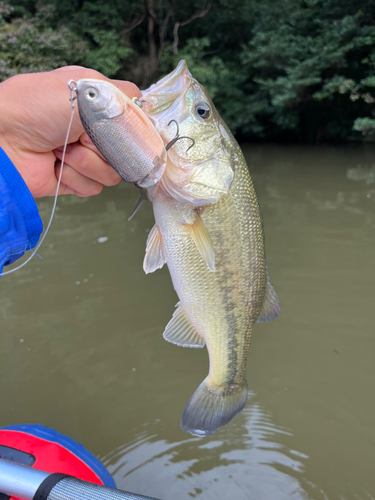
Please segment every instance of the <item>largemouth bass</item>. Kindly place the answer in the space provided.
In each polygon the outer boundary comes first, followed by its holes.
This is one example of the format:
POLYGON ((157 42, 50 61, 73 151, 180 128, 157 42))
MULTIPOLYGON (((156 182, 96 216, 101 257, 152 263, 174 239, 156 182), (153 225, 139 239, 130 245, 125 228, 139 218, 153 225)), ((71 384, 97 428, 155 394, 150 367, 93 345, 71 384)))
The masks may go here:
POLYGON ((142 188, 149 188, 159 182, 165 169, 166 153, 162 139, 145 113, 141 109, 142 103, 137 99, 132 100, 120 91, 117 87, 110 83, 102 80, 82 79, 77 82, 77 97, 79 113, 84 129, 105 160, 109 163, 126 182, 133 183, 142 188))
POLYGON ((167 263, 175 290, 179 298, 176 310, 163 335, 168 342, 187 347, 207 347, 210 361, 209 374, 190 399, 182 415, 181 428, 195 435, 207 436, 229 422, 244 408, 247 396, 246 363, 252 326, 257 321, 269 321, 275 319, 280 311, 279 302, 268 275, 265 254, 262 217, 246 162, 236 141, 216 110, 206 91, 190 74, 185 61, 181 61, 174 71, 143 93, 145 110, 166 144, 180 136, 168 153, 166 170, 157 188, 150 194, 156 223, 148 237, 144 267, 146 273, 152 272, 167 263))

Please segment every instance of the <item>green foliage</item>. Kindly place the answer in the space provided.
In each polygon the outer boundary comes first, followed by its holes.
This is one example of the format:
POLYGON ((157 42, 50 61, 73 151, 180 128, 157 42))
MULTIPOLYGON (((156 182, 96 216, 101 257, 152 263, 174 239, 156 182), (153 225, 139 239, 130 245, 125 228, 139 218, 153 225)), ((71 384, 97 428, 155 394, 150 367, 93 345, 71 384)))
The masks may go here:
POLYGON ((56 29, 44 27, 51 15, 51 7, 40 7, 34 17, 10 18, 13 8, 4 3, 0 3, 0 81, 16 74, 50 70, 76 61, 79 57, 83 57, 87 50, 85 43, 63 26, 56 29), (74 54, 71 52, 74 46, 74 54))
POLYGON ((361 132, 365 135, 368 133, 372 134, 375 133, 375 119, 367 117, 363 118, 357 118, 354 123, 353 128, 355 130, 361 132))
POLYGON ((271 106, 270 123, 268 129, 272 132, 271 122, 275 124, 279 130, 291 131, 298 137, 312 139, 322 133, 328 137, 334 130, 333 138, 350 133, 342 129, 342 117, 334 108, 345 106, 349 120, 358 112, 359 106, 351 105, 356 100, 342 99, 340 95, 352 92, 356 85, 355 79, 347 77, 352 76, 356 78, 369 72, 368 63, 360 62, 365 54, 369 55, 375 42, 375 27, 363 25, 364 15, 360 12, 347 16, 343 7, 340 19, 327 18, 327 12, 316 2, 303 3, 296 1, 289 1, 284 12, 276 11, 278 22, 271 16, 271 4, 262 3, 261 10, 265 9, 270 13, 266 24, 273 30, 258 29, 251 40, 243 46, 242 61, 252 78, 258 85, 258 90, 271 106), (324 104, 326 109, 321 112, 324 104))
POLYGON ((355 134, 359 137, 374 130, 375 102, 375 0, 368 0, 361 4, 352 0, 222 0, 213 0, 208 12, 201 0, 183 2, 176 0, 46 0, 43 6, 35 0, 8 0, 11 6, 0 3, 0 80, 19 72, 46 70, 65 64, 79 63, 94 68, 111 77, 129 78, 139 85, 146 86, 173 69, 180 59, 185 58, 192 73, 207 89, 224 119, 235 133, 247 137, 310 141, 347 139, 355 134))
POLYGON ((115 77, 129 55, 132 51, 130 48, 122 46, 118 44, 118 36, 115 31, 95 30, 88 30, 87 33, 91 35, 96 47, 90 50, 85 56, 82 61, 82 64, 89 67, 94 68, 109 77, 115 77))

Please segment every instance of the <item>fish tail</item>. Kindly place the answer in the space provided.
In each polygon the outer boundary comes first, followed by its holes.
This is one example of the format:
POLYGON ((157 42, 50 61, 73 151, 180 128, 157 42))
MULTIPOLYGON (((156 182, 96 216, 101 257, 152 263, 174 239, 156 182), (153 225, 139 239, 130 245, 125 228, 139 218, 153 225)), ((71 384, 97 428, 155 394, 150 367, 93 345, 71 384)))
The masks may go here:
POLYGON ((183 413, 181 420, 181 428, 189 433, 203 437, 207 436, 214 433, 222 426, 227 424, 244 408, 247 397, 247 383, 246 379, 242 385, 232 386, 227 386, 224 390, 211 389, 206 379, 202 382, 189 401, 183 413))

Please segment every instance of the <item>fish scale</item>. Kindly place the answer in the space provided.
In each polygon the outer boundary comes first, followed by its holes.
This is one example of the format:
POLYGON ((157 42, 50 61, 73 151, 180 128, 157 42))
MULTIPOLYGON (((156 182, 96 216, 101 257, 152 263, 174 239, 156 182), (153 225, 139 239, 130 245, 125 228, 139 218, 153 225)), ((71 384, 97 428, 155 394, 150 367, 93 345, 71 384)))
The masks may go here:
POLYGON ((209 380, 212 387, 219 388, 224 384, 241 385, 245 384, 245 366, 250 333, 249 328, 256 320, 264 298, 266 285, 264 249, 261 224, 257 201, 244 158, 238 162, 234 180, 229 194, 223 197, 218 203, 207 208, 201 217, 210 234, 215 252, 216 270, 211 273, 187 231, 180 227, 180 222, 190 208, 182 207, 171 200, 160 198, 154 201, 154 210, 156 222, 163 236, 163 246, 175 289, 192 322, 199 332, 203 333, 210 356, 210 371, 209 380), (172 214, 170 218, 165 218, 165 202, 172 214), (253 211, 257 216, 248 217, 253 211), (240 241, 240 246, 233 243, 240 241))

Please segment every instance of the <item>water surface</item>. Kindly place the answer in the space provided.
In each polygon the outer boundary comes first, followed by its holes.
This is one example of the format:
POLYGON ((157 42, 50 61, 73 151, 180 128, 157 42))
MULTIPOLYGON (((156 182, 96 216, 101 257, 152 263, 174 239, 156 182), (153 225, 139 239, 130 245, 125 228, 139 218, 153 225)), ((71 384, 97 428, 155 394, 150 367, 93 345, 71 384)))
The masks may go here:
MULTIPOLYGON (((366 500, 375 498, 375 388, 374 281, 375 259, 375 152, 373 146, 303 148, 243 144, 264 217, 268 263, 272 281, 280 298, 282 313, 276 321, 254 326, 248 361, 249 400, 244 411, 230 424, 208 438, 195 438, 180 430, 179 423, 185 404, 208 372, 207 350, 183 349, 163 341, 162 333, 178 302, 166 268, 146 276, 141 269, 147 235, 153 224, 152 206, 144 207, 130 223, 126 221, 138 199, 137 189, 124 184, 106 190, 99 196, 91 199, 61 198, 51 231, 39 252, 43 259, 34 258, 28 266, 0 281, 1 350, 0 355, 0 425, 30 422, 48 425, 80 442, 105 462, 120 488, 169 500, 179 499, 294 500, 366 500)), ((43 220, 48 220, 52 201, 45 198, 38 203, 43 220)))

